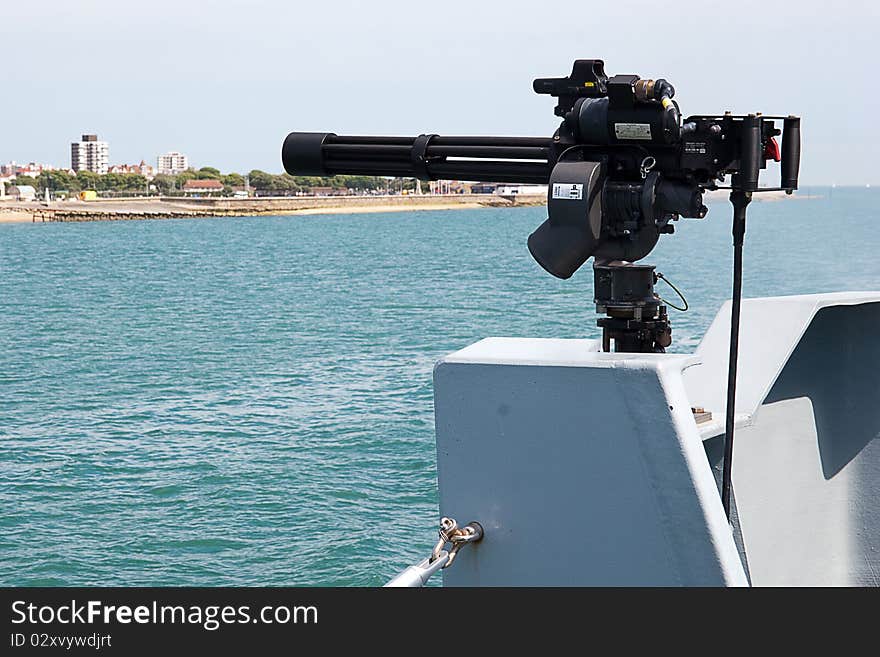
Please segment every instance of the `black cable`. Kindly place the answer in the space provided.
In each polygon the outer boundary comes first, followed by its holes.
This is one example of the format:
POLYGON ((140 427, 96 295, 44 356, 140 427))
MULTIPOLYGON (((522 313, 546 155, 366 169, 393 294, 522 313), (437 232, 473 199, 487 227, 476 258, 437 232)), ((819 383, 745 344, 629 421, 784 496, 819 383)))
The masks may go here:
POLYGON ((734 257, 729 360, 727 390, 727 402, 721 498, 726 517, 730 520, 730 499, 734 430, 738 345, 742 289, 743 247, 746 224, 746 208, 751 199, 751 193, 736 189, 730 193, 730 199, 734 207, 733 230, 734 257))
POLYGON ((690 308, 687 300, 679 289, 660 272, 656 272, 656 277, 665 282, 672 288, 683 302, 684 306, 680 307, 673 304, 660 296, 660 300, 668 306, 678 311, 685 312, 690 308))

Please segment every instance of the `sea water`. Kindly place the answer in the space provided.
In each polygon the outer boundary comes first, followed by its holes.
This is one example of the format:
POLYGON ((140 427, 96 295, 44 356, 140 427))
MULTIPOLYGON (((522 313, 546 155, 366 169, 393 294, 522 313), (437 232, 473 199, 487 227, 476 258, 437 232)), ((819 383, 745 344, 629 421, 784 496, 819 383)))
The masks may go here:
MULTIPOLYGON (((426 556, 435 541, 438 521, 431 378, 435 360, 486 336, 597 337, 589 264, 568 281, 552 279, 531 260, 525 238, 546 217, 544 207, 406 213, 0 225, 0 585, 379 585, 402 568, 426 556)), ((752 203, 746 239, 744 288, 746 297, 880 288, 878 191, 813 188, 810 197, 752 203)), ((726 202, 713 202, 706 220, 682 220, 647 259, 683 291, 692 309, 671 314, 675 352, 692 351, 731 287, 730 208, 726 202)), ((675 295, 660 282, 657 291, 675 303, 675 295)))

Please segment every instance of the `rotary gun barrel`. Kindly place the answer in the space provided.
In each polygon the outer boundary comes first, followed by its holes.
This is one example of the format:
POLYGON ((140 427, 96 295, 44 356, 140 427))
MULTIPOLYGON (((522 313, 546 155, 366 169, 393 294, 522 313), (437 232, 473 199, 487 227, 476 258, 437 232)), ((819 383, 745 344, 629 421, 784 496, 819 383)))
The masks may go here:
POLYGON ((285 169, 290 175, 331 176, 339 174, 404 177, 414 177, 423 180, 455 179, 472 181, 547 184, 554 160, 552 138, 479 136, 447 137, 425 134, 414 137, 341 136, 331 133, 291 132, 285 140, 282 149, 282 161, 285 169))

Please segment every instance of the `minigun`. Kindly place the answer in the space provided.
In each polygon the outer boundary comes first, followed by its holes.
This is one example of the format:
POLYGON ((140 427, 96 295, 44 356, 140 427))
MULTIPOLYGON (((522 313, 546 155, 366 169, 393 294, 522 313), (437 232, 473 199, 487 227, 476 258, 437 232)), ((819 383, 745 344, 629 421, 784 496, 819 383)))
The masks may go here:
POLYGON ((642 79, 635 75, 606 76, 603 60, 576 60, 568 77, 534 79, 533 90, 556 98, 555 114, 563 120, 552 137, 447 137, 431 134, 408 137, 343 136, 332 133, 292 132, 286 138, 281 152, 285 170, 292 175, 327 176, 347 174, 548 185, 548 219, 529 236, 528 247, 535 260, 550 274, 566 280, 592 256, 595 263, 595 301, 598 311, 609 316, 597 321, 603 332, 603 349, 630 352, 664 352, 672 337, 666 309, 652 289, 657 280, 653 265, 632 265, 650 253, 661 235, 675 232, 673 222, 681 218, 703 218, 708 211, 702 200, 703 191, 721 189, 728 175, 735 211, 735 228, 744 231, 745 208, 753 192, 797 189, 800 152, 800 118, 743 114, 693 115, 682 120, 673 85, 664 79, 642 79), (759 175, 769 160, 780 162, 781 177, 779 188, 758 187, 759 175))
POLYGON ((283 167, 291 175, 326 176, 345 174, 506 183, 547 184, 548 218, 528 237, 528 248, 535 260, 550 274, 566 280, 592 256, 594 260, 594 298, 599 318, 604 351, 633 352, 663 352, 671 343, 671 330, 665 306, 653 287, 662 275, 651 265, 637 265, 655 246, 661 234, 674 233, 673 222, 681 218, 703 218, 707 212, 702 196, 706 190, 729 189, 733 210, 734 266, 722 501, 728 513, 739 323, 742 283, 742 255, 747 207, 755 192, 782 191, 790 194, 797 189, 800 154, 800 117, 790 116, 716 114, 681 117, 673 86, 664 79, 643 79, 635 75, 606 76, 602 59, 576 60, 568 77, 534 79, 533 91, 556 98, 555 115, 563 120, 551 137, 447 137, 431 134, 408 137, 343 136, 332 133, 292 132, 282 146, 283 167), (779 187, 759 187, 759 177, 770 159, 780 163, 779 187))

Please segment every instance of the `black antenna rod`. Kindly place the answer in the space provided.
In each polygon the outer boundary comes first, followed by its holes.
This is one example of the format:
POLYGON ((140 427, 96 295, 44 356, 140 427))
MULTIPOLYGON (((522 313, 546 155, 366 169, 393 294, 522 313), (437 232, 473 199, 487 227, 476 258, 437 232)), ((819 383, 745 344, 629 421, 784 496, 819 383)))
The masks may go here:
POLYGON ((728 520, 730 519, 730 498, 734 429, 738 349, 742 287, 743 247, 746 222, 746 208, 751 199, 751 193, 736 189, 729 195, 734 207, 733 229, 734 249, 733 284, 731 315, 731 324, 727 394, 726 420, 721 494, 723 507, 728 520))
POLYGON ((732 298, 725 437, 721 497, 726 516, 730 521, 730 507, 737 371, 739 331, 742 289, 743 247, 746 225, 746 209, 751 200, 752 192, 758 189, 758 181, 762 159, 762 116, 750 114, 742 120, 740 171, 732 177, 730 200, 733 206, 733 224, 732 228, 734 251, 733 284, 732 298))

